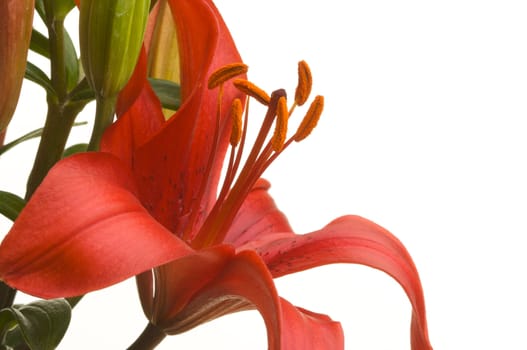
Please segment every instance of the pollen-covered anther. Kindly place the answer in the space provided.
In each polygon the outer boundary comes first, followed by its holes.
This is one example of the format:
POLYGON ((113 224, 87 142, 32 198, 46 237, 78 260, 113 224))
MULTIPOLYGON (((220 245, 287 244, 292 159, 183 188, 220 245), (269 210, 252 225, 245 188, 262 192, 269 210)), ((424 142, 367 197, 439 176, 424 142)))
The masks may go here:
POLYGON ((208 88, 211 89, 215 88, 227 81, 239 75, 246 74, 248 70, 248 66, 242 63, 233 63, 221 67, 212 73, 209 78, 208 83, 208 88))
POLYGON ((230 112, 232 122, 232 127, 230 139, 230 143, 234 148, 239 144, 242 134, 242 122, 243 108, 242 103, 240 99, 237 98, 233 100, 231 107, 230 112))
POLYGON ((312 78, 311 71, 307 63, 303 60, 298 63, 298 84, 295 93, 295 102, 298 106, 302 106, 308 99, 311 92, 312 86, 312 78))
POLYGON ((323 110, 324 104, 324 97, 319 95, 315 97, 306 114, 293 138, 297 142, 298 142, 306 138, 312 131, 316 126, 319 120, 323 110))
POLYGON ((272 147, 275 152, 280 152, 284 145, 287 132, 288 120, 289 116, 286 98, 283 96, 278 99, 276 122, 273 136, 271 140, 272 147))
POLYGON ((249 96, 254 98, 258 101, 264 105, 268 106, 270 102, 270 96, 263 90, 250 81, 243 79, 237 79, 233 81, 233 85, 239 90, 249 96))

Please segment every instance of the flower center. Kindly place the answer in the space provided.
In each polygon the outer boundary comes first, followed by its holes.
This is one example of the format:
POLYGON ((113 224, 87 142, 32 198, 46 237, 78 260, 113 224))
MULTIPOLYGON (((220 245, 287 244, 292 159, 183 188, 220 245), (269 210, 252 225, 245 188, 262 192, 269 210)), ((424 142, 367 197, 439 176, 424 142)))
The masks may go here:
MULTIPOLYGON (((235 87, 246 95, 245 111, 242 101, 238 99, 233 100, 230 107, 232 122, 230 142, 230 155, 222 185, 215 203, 197 234, 191 241, 191 245, 196 249, 222 243, 239 209, 256 182, 271 163, 294 141, 298 142, 306 138, 316 126, 323 109, 324 101, 322 96, 315 97, 295 133, 287 139, 288 123, 290 118, 297 106, 302 106, 307 100, 311 91, 312 81, 310 70, 306 62, 300 61, 298 68, 298 84, 296 89, 294 102, 289 108, 285 90, 281 89, 275 91, 270 95, 251 82, 243 79, 236 79, 232 82, 235 87), (254 99, 267 107, 266 114, 250 151, 242 166, 242 156, 246 144, 249 104, 250 99, 254 99)), ((240 64, 232 64, 221 68, 214 72, 209 79, 209 88, 219 88, 217 119, 221 116, 223 84, 248 70, 246 65, 240 64)), ((220 136, 215 135, 215 140, 220 136)))

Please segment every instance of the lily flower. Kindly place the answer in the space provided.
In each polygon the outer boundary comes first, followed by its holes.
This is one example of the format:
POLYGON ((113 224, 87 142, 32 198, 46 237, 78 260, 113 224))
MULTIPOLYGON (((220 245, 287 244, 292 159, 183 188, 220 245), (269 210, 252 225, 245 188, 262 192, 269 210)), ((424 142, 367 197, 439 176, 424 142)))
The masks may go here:
POLYGON ((121 95, 117 105, 119 119, 104 134, 100 152, 77 154, 57 163, 34 194, 0 246, 0 278, 10 285, 27 293, 46 298, 81 295, 136 276, 142 306, 149 323, 142 337, 131 348, 141 348, 146 340, 153 346, 166 336, 187 331, 203 323, 234 312, 256 308, 261 313, 267 329, 269 349, 344 349, 344 338, 340 324, 323 315, 300 308, 279 297, 272 278, 331 263, 358 263, 384 271, 398 281, 407 294, 412 305, 411 343, 414 350, 432 349, 428 337, 423 293, 417 270, 410 256, 400 241, 385 229, 361 217, 347 216, 336 219, 320 230, 301 235, 295 233, 268 193, 269 183, 260 177, 273 160, 295 141, 302 141, 313 130, 322 111, 323 97, 316 96, 297 131, 287 139, 287 123, 294 109, 306 101, 311 85, 311 76, 305 62, 299 65, 299 84, 293 103, 289 107, 284 90, 274 91, 270 96, 245 79, 246 68, 220 15, 210 0, 170 0, 180 46, 182 107, 166 122, 160 104, 146 80, 146 55, 143 51, 133 77, 121 95), (246 132, 249 119, 245 101, 249 98, 263 103, 268 109, 254 144, 250 146, 246 132), (228 150, 229 154, 224 177, 222 171, 228 150), (246 158, 241 154, 250 147, 246 158))

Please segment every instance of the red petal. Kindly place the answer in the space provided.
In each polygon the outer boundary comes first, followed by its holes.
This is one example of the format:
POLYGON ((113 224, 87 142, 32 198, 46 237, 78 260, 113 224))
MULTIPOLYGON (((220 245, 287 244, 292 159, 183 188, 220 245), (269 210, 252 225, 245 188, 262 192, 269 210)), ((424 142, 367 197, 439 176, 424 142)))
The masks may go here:
MULTIPOLYGON (((317 314, 301 309, 297 309, 286 301, 278 298, 271 275, 259 256, 254 251, 245 251, 237 254, 228 246, 217 246, 180 259, 156 269, 155 274, 160 285, 155 285, 156 295, 153 304, 154 308, 148 316, 152 322, 162 328, 169 334, 176 334, 184 332, 198 325, 229 313, 256 308, 261 313, 267 328, 269 349, 274 350, 285 350, 304 349, 308 350, 323 349, 334 350, 343 349, 343 335, 339 324, 330 320, 327 316, 317 314)), ((144 291, 147 295, 152 296, 151 291, 144 291)))
POLYGON ((246 249, 256 249, 267 264, 274 278, 314 267, 334 263, 358 263, 382 270, 399 282, 407 294, 413 306, 412 331, 412 349, 431 349, 428 337, 423 293, 418 274, 411 257, 399 240, 386 230, 370 221, 357 216, 348 216, 337 219, 321 230, 307 235, 297 235, 290 229, 284 216, 277 208, 274 202, 267 192, 269 183, 261 179, 250 193, 239 212, 227 237, 227 241, 237 246, 238 251, 246 249))
POLYGON ((236 217, 224 241, 235 246, 240 246, 259 238, 270 236, 276 237, 276 233, 282 238, 285 231, 289 236, 292 230, 285 216, 276 206, 275 202, 269 195, 267 191, 270 187, 269 182, 263 179, 259 179, 245 200, 236 217))
POLYGON ((148 85, 147 76, 147 64, 148 60, 145 47, 143 44, 134 71, 128 82, 119 94, 116 106, 116 113, 118 117, 122 116, 130 108, 144 88, 148 85))
MULTIPOLYGON (((230 33, 217 9, 211 0, 168 0, 176 23, 178 35, 178 44, 180 49, 181 71, 181 82, 182 100, 184 101, 197 90, 208 91, 207 87, 202 85, 213 71, 226 64, 242 61, 230 33)), ((228 89, 234 92, 234 87, 228 89)))
POLYGON ((106 130, 101 141, 101 150, 115 155, 131 168, 133 163, 134 154, 138 147, 143 144, 162 128, 165 122, 160 101, 155 94, 146 77, 146 55, 143 47, 134 74, 119 96, 117 111, 119 119, 106 130))
MULTIPOLYGON (((198 325, 229 313, 256 308, 261 312, 267 327, 270 349, 279 349, 280 333, 280 302, 273 283, 272 277, 260 257, 254 251, 246 251, 236 255, 233 248, 229 246, 224 245, 213 247, 182 258, 155 269, 156 282, 152 313, 147 316, 153 323, 162 328, 169 334, 177 334, 188 330, 198 325)), ((148 297, 154 295, 148 290, 143 290, 148 285, 142 285, 140 292, 148 297)))
POLYGON ((344 349, 344 335, 341 327, 339 323, 332 320, 326 315, 319 314, 300 308, 295 307, 284 299, 281 299, 282 315, 282 350, 294 350, 298 349, 307 350, 335 350, 344 349))
POLYGON ((305 235, 295 235, 291 233, 281 233, 282 238, 277 238, 272 236, 264 237, 259 241, 254 241, 244 247, 249 249, 254 248, 260 253, 275 278, 280 276, 331 263, 355 263, 369 266, 383 271, 392 276, 404 289, 413 307, 412 328, 412 349, 417 350, 432 349, 428 338, 424 298, 422 288, 417 270, 410 255, 400 241, 386 230, 372 222, 357 216, 346 216, 335 220, 321 230, 305 235))
POLYGON ((181 256, 189 254, 193 251, 153 219, 136 198, 135 187, 129 171, 113 156, 103 153, 86 153, 69 157, 58 163, 50 172, 27 205, 0 246, 0 278, 10 285, 27 293, 46 298, 78 295, 110 285, 181 256))
MULTIPOLYGON (((191 213, 207 211, 214 197, 228 143, 228 135, 230 131, 230 120, 227 107, 217 118, 217 90, 207 90, 207 80, 210 74, 219 67, 228 63, 242 62, 233 41, 221 17, 211 1, 183 0, 169 1, 177 27, 180 48, 181 70, 181 87, 183 104, 176 114, 167 122, 162 131, 138 150, 134 162, 141 182, 140 188, 145 190, 141 195, 142 201, 147 204, 157 219, 174 232, 180 232, 188 226, 186 221, 191 213), (149 182, 156 182, 156 187, 149 186, 149 182)), ((230 84, 226 84, 223 96, 224 105, 229 105, 231 100, 241 94, 230 84)), ((200 220, 205 216, 201 215, 200 220)))

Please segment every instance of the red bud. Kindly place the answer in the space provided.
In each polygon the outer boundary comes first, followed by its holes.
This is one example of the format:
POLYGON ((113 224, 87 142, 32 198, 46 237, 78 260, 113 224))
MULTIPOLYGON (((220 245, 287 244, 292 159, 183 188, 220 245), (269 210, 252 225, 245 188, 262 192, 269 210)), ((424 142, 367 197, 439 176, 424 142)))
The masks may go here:
POLYGON ((15 110, 18 100, 26 66, 27 56, 31 36, 34 7, 34 0, 2 0, 0 3, 0 101, 0 134, 4 131, 9 123, 15 110))

